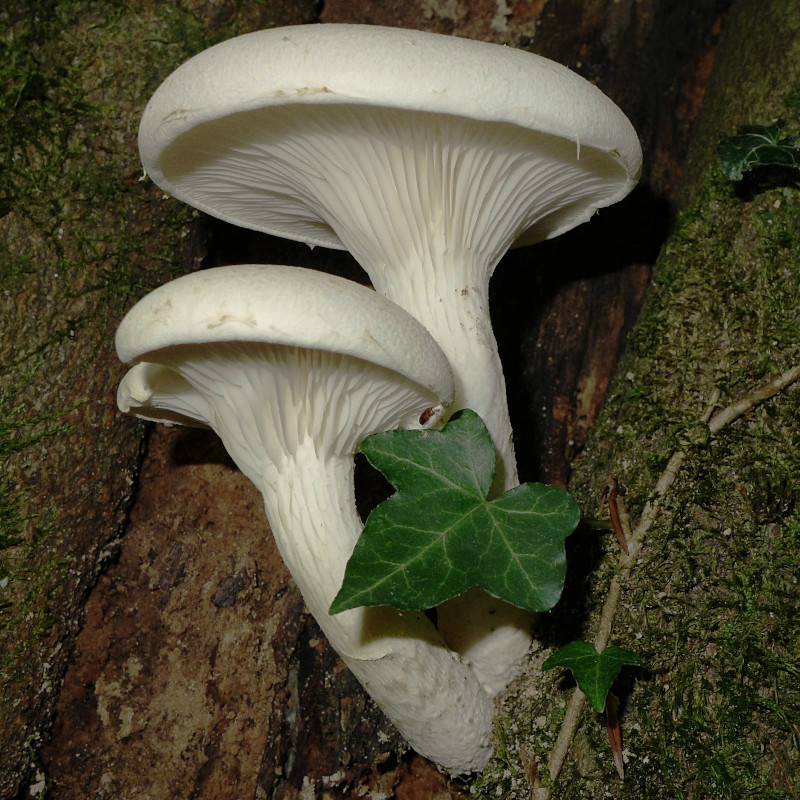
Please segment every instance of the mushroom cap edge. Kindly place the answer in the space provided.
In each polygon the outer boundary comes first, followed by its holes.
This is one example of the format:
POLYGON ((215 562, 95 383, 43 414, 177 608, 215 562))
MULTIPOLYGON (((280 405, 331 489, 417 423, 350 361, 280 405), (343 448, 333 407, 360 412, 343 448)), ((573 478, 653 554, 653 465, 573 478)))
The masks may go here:
POLYGON ((612 154, 623 167, 628 180, 608 201, 608 205, 622 198, 638 180, 642 161, 641 147, 634 128, 623 112, 596 86, 559 63, 525 51, 486 42, 409 29, 359 24, 334 23, 291 26, 255 31, 222 42, 190 58, 165 79, 148 102, 139 127, 140 156, 147 172, 162 188, 171 189, 158 167, 159 156, 182 134, 203 123, 243 111, 286 104, 346 104, 387 107, 447 114, 479 121, 503 122, 576 141, 576 148, 587 145, 612 154))
POLYGON ((153 290, 128 311, 117 329, 115 344, 119 358, 127 365, 148 359, 148 354, 176 345, 240 341, 259 342, 321 350, 343 354, 390 369, 433 392, 442 404, 448 405, 454 394, 453 375, 446 357, 427 329, 407 312, 369 288, 349 280, 318 271, 294 266, 248 264, 213 268, 180 277, 153 290))

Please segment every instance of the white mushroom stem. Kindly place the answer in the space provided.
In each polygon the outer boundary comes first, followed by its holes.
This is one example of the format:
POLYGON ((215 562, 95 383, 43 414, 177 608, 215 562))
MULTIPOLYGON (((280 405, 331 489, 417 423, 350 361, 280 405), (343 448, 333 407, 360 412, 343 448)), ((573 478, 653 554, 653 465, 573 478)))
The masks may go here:
POLYGON ((505 380, 489 313, 489 276, 484 274, 486 268, 470 268, 463 262, 458 265, 427 264, 402 268, 370 270, 376 290, 409 310, 428 328, 447 356, 454 374, 456 390, 454 408, 469 408, 478 413, 486 424, 498 452, 497 468, 489 497, 494 497, 519 484, 513 444, 513 435, 507 406, 505 380), (425 274, 425 278, 403 281, 412 271, 425 274))
POLYGON ((309 608, 336 651, 414 749, 449 770, 458 773, 482 770, 489 756, 493 704, 468 665, 446 646, 439 633, 422 612, 399 612, 391 608, 357 609, 332 616, 327 612, 341 584, 346 564, 362 529, 354 503, 352 455, 360 439, 376 431, 413 423, 437 398, 391 371, 368 364, 349 356, 290 347, 236 342, 181 346, 156 352, 158 363, 140 363, 129 372, 119 390, 119 407, 143 416, 204 423, 215 429, 238 466, 262 490, 268 519, 280 551, 309 608))
POLYGON ((276 542, 315 619, 341 658, 416 751, 448 769, 458 773, 482 770, 488 757, 493 705, 467 666, 449 649, 423 612, 401 612, 388 608, 358 608, 331 616, 327 611, 340 585, 346 562, 362 529, 353 504, 353 458, 316 459, 312 441, 301 446, 297 455, 283 462, 261 485, 267 513, 276 542), (332 553, 329 539, 333 531, 339 537, 341 546, 332 553))

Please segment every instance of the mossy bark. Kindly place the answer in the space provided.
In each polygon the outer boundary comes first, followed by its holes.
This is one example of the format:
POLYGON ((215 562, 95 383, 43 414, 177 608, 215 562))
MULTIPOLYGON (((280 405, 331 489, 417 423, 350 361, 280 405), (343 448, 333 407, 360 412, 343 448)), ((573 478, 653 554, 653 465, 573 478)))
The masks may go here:
MULTIPOLYGON (((683 466, 662 502, 638 562, 624 587, 610 642, 639 652, 647 668, 625 672, 616 689, 623 699, 622 725, 627 764, 624 783, 616 777, 602 716, 586 709, 553 798, 795 798, 800 768, 798 728, 800 648, 798 636, 800 517, 796 499, 800 477, 800 391, 795 387, 767 401, 712 436, 702 419, 709 409, 725 407, 800 362, 800 184, 796 173, 764 170, 735 185, 724 180, 716 163, 716 143, 742 125, 785 119, 789 130, 800 131, 800 4, 795 0, 740 0, 733 6, 717 56, 689 157, 678 219, 658 262, 648 300, 604 410, 575 470, 573 487, 587 516, 597 516, 608 475, 614 474, 626 489, 625 499, 635 524, 673 452, 685 452, 683 466)), ((526 746, 544 768, 571 686, 563 675, 521 683, 509 701, 503 727, 506 739, 507 798, 529 797, 518 748, 526 746)), ((555 648, 574 638, 593 640, 600 608, 617 565, 618 549, 614 536, 586 529, 573 535, 573 562, 567 594, 550 621, 550 644, 555 648)), ((485 796, 494 796, 497 770, 485 796)))
POLYGON ((105 565, 115 558, 141 458, 144 427, 121 417, 115 410, 114 392, 122 371, 112 350, 115 325, 138 296, 171 276, 198 267, 204 253, 202 232, 187 210, 164 202, 161 193, 142 183, 134 135, 143 100, 168 72, 199 49, 246 28, 272 24, 269 4, 250 5, 245 13, 231 4, 181 4, 20 0, 3 4, 0 21, 4 34, 0 44, 0 162, 3 166, 0 200, 0 459, 0 797, 15 796, 31 780, 37 748, 50 723, 52 706, 77 632, 86 595, 105 565))

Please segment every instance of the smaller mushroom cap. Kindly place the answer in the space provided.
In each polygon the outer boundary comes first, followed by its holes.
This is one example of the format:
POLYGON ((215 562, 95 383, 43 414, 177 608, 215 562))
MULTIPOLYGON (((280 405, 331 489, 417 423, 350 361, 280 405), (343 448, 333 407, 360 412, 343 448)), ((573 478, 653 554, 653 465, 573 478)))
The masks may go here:
POLYGON ((441 417, 455 394, 452 373, 444 354, 428 331, 406 312, 365 286, 313 270, 280 266, 241 265, 217 268, 187 275, 156 289, 131 309, 120 324, 116 339, 118 355, 126 362, 136 362, 120 383, 117 398, 119 408, 145 419, 214 428, 241 470, 260 487, 267 464, 275 468, 309 441, 320 456, 350 456, 365 437, 382 430, 432 427, 441 417))
POLYGON ((452 373, 446 359, 427 330, 400 307, 365 286, 314 270, 276 265, 238 265, 210 269, 180 277, 148 293, 125 316, 116 332, 116 351, 123 362, 151 361, 151 354, 169 346, 232 342, 256 342, 318 350, 354 357, 398 373, 425 388, 446 403, 454 396, 452 373))
POLYGON ((448 768, 460 772, 482 769, 491 751, 490 739, 493 705, 467 664, 446 648, 440 635, 422 612, 397 612, 389 608, 348 610, 334 616, 328 610, 342 582, 346 563, 363 528, 353 498, 353 453, 365 435, 398 427, 427 428, 441 416, 454 391, 450 366, 431 334, 409 314, 374 291, 338 277, 296 267, 244 265, 223 267, 184 276, 147 294, 124 318, 117 332, 117 351, 124 361, 135 362, 119 386, 119 408, 147 418, 206 425, 216 430, 236 464, 260 489, 277 546, 299 587, 307 606, 340 656, 413 747, 448 768))

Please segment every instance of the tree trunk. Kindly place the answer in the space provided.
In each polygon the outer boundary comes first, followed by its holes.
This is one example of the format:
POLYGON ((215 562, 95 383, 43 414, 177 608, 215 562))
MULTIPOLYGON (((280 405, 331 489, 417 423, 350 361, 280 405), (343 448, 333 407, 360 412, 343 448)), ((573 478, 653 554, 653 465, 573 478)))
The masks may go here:
MULTIPOLYGON (((644 545, 630 572, 612 533, 587 528, 573 535, 567 592, 549 621, 550 646, 534 657, 538 664, 554 649, 573 639, 605 642, 614 592, 620 597, 610 630, 610 643, 636 651, 646 662, 642 670, 625 670, 613 689, 622 701, 621 725, 627 766, 624 783, 617 777, 602 716, 585 707, 572 745, 552 793, 546 790, 553 745, 573 689, 566 675, 529 676, 506 699, 507 751, 517 758, 522 751, 538 762, 542 786, 536 798, 796 797, 800 767, 798 729, 800 650, 797 627, 800 514, 796 504, 800 399, 795 380, 800 374, 800 193, 797 170, 761 169, 736 185, 722 177, 715 152, 721 137, 736 133, 737 127, 785 119, 788 131, 800 131, 800 2, 740 0, 732 9, 716 59, 688 160, 675 228, 659 259, 650 293, 607 402, 576 468, 572 485, 587 516, 596 516, 610 474, 618 478, 634 525, 644 545), (722 411, 743 399, 756 402, 724 426, 722 411), (780 375, 785 392, 757 391, 780 375)), ((521 783, 526 769, 519 759, 509 773, 521 783)), ((486 775, 488 789, 502 778, 486 775)), ((529 797, 522 790, 504 797, 529 797)))
MULTIPOLYGON (((53 785, 58 798, 151 796, 238 797, 352 796, 362 790, 398 797, 459 797, 461 789, 405 753, 394 732, 329 650, 277 557, 254 489, 234 469, 212 436, 173 429, 154 431, 143 463, 144 428, 115 413, 113 396, 122 371, 112 351, 113 328, 137 297, 172 276, 208 264, 259 261, 313 266, 364 281, 363 274, 346 254, 322 252, 200 219, 140 178, 134 134, 140 112, 159 81, 188 56, 219 40, 268 25, 321 21, 373 22, 434 30, 522 47, 561 61, 596 82, 631 116, 647 152, 645 174, 635 196, 558 241, 516 251, 499 266, 493 287, 493 314, 507 375, 523 478, 565 483, 605 395, 620 350, 644 296, 649 271, 668 224, 670 206, 728 0, 532 0, 389 3, 297 0, 247 2, 187 0, 178 4, 11 0, 1 69, 7 78, 2 241, 0 452, 5 459, 0 479, 0 797, 24 797, 53 785)), ((491 796, 506 779, 489 777, 482 785, 491 796)))

